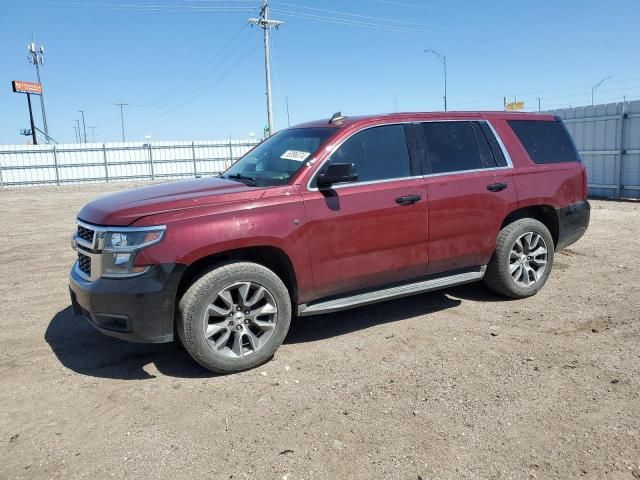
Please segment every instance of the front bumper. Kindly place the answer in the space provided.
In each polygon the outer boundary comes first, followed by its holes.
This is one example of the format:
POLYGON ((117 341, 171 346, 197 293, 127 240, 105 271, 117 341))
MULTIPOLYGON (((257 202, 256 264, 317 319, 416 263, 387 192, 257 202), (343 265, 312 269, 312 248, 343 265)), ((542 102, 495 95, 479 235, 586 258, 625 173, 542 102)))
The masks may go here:
POLYGON ((137 277, 117 279, 98 279, 92 282, 81 277, 74 266, 71 271, 69 285, 73 310, 76 315, 82 315, 101 333, 121 339, 135 342, 154 343, 171 342, 174 337, 174 319, 175 301, 180 280, 186 266, 179 264, 165 264, 151 266, 147 272, 137 277))
POLYGON ((559 230, 558 235, 558 241, 556 247, 556 251, 563 249, 572 244, 582 237, 586 231, 590 221, 590 203, 586 200, 579 203, 557 209, 559 230))

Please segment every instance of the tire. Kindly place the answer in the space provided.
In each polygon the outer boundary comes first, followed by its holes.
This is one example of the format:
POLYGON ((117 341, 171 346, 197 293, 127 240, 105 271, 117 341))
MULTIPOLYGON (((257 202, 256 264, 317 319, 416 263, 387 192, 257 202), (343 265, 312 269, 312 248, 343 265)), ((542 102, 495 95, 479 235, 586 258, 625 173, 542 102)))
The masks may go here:
POLYGON ((529 297, 537 293, 545 284, 551 272, 554 258, 554 244, 552 236, 546 226, 537 220, 530 218, 524 218, 507 225, 498 234, 495 251, 487 268, 484 278, 484 282, 491 290, 511 298, 518 299, 529 297), (527 251, 527 241, 534 243, 534 247, 527 251), (539 246, 546 248, 546 255, 540 254, 539 246), (540 270, 544 256, 544 268, 540 270), (524 246, 521 252, 517 251, 524 246), (519 241, 520 247, 515 243, 519 241))
POLYGON ((271 359, 286 337, 290 325, 292 308, 287 288, 276 274, 262 265, 246 262, 233 262, 220 265, 199 277, 183 295, 178 304, 177 329, 184 347, 199 364, 213 372, 225 374, 238 372, 257 367, 271 359), (256 297, 260 298, 251 304, 256 297))

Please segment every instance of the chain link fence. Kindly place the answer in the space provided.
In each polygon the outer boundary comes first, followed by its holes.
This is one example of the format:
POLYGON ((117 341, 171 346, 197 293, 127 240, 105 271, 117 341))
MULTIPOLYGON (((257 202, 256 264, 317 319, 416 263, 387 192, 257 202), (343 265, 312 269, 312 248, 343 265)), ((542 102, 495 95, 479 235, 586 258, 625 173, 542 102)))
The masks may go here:
POLYGON ((224 170, 258 143, 256 139, 243 140, 172 142, 143 142, 54 145, 0 145, 0 187, 15 187, 35 185, 56 185, 80 183, 166 179, 214 175, 224 170))

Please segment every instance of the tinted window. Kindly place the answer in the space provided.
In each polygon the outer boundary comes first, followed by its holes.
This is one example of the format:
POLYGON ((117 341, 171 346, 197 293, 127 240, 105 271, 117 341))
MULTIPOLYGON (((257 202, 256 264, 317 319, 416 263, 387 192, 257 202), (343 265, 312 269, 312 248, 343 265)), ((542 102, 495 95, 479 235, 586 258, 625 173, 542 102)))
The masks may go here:
POLYGON ((502 150, 493 132, 489 126, 486 122, 480 122, 479 124, 490 146, 495 159, 498 166, 502 167, 507 166, 507 162, 504 155, 502 150))
POLYGON ((472 125, 476 141, 478 147, 481 164, 483 168, 493 168, 497 167, 497 163, 492 151, 486 138, 478 123, 473 121, 472 125))
POLYGON ((521 120, 510 120, 508 123, 516 134, 527 151, 532 161, 538 164, 547 164, 554 163, 575 162, 579 162, 579 157, 572 141, 566 129, 562 123, 557 121, 521 120))
POLYGON ((436 122, 422 123, 422 127, 427 145, 428 157, 432 173, 442 173, 487 168, 482 164, 471 122, 453 121, 455 122, 436 122))
POLYGON ((409 158, 404 128, 401 124, 370 128, 356 134, 343 143, 332 155, 330 159, 330 163, 350 163, 355 165, 358 173, 358 182, 362 182, 398 178, 411 176, 409 158))

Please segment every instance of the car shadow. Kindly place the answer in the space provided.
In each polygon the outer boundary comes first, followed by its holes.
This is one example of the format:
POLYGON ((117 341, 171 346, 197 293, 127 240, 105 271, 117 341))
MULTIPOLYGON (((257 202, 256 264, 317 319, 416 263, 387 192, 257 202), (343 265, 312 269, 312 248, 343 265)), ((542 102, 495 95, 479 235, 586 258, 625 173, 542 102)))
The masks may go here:
MULTIPOLYGON (((45 332, 45 339, 60 362, 67 368, 79 374, 101 378, 132 380, 142 380, 155 378, 150 363, 163 375, 180 378, 209 378, 217 375, 197 364, 178 342, 163 344, 142 344, 123 341, 106 336, 95 330, 84 317, 74 316, 70 306, 56 313, 45 332)), ((465 300, 489 302, 505 301, 504 297, 498 296, 478 283, 403 298, 327 315, 320 315, 294 319, 284 344, 297 344, 317 341, 354 332, 387 323, 399 323, 408 319, 457 307, 465 300)))
POLYGON ((103 335, 93 328, 85 318, 74 315, 71 307, 67 307, 56 314, 51 321, 45 333, 45 339, 60 362, 67 368, 79 374, 101 378, 108 378, 130 380, 154 379, 153 368, 146 367, 151 364, 164 375, 181 378, 207 378, 215 375, 195 362, 178 342, 158 344, 131 343, 103 335), (145 371, 145 367, 149 368, 150 372, 145 371))
POLYGON ((450 298, 445 291, 431 292, 383 302, 325 315, 318 315, 298 318, 293 321, 284 344, 292 344, 316 341, 347 334, 360 330, 387 323, 398 323, 417 316, 434 313, 459 306, 462 302, 458 299, 450 298))

